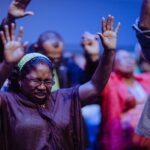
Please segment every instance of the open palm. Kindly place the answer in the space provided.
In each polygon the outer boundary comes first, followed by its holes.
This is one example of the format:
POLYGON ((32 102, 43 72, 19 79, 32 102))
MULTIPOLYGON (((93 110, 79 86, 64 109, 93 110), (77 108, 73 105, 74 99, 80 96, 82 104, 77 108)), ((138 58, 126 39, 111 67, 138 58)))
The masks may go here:
POLYGON ((25 16, 29 16, 33 15, 33 12, 29 11, 26 11, 26 8, 29 3, 31 0, 27 0, 23 1, 24 0, 20 1, 17 1, 13 0, 9 7, 8 14, 9 12, 9 16, 10 15, 14 18, 20 18, 25 16))
POLYGON ((98 33, 101 39, 103 46, 106 50, 112 49, 116 49, 117 37, 117 33, 120 27, 120 23, 118 23, 114 31, 113 29, 114 17, 109 15, 107 21, 105 21, 104 17, 102 20, 102 33, 98 33))
POLYGON ((22 58, 25 53, 25 50, 27 46, 27 43, 24 43, 24 45, 22 45, 22 39, 23 31, 23 27, 20 27, 17 39, 15 37, 15 26, 12 22, 11 27, 11 29, 9 30, 8 26, 6 24, 5 27, 5 32, 1 31, 1 35, 2 41, 4 45, 4 53, 5 61, 8 63, 13 64, 11 63, 16 63, 22 58), (11 31, 11 35, 10 32, 8 32, 11 31))
POLYGON ((7 62, 12 63, 16 63, 22 58, 24 54, 24 50, 23 50, 20 42, 16 41, 11 41, 7 43, 4 48, 5 48, 4 54, 5 58, 6 61, 7 59, 7 62))

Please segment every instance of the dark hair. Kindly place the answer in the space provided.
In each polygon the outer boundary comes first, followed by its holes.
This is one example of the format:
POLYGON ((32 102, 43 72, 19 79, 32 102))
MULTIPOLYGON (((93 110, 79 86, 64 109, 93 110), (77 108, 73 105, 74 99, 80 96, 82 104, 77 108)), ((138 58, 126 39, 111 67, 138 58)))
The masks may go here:
POLYGON ((15 66, 13 70, 8 79, 9 79, 8 90, 9 91, 17 93, 20 92, 20 86, 18 81, 21 79, 25 78, 25 77, 31 70, 35 68, 37 64, 44 64, 48 65, 51 71, 53 72, 53 65, 51 61, 43 57, 39 56, 37 57, 36 57, 27 62, 20 71, 18 66, 15 66))
POLYGON ((59 33, 58 33, 54 31, 45 31, 47 32, 43 32, 39 37, 37 41, 38 47, 38 49, 42 50, 44 48, 42 46, 44 42, 52 39, 56 41, 56 42, 60 41, 63 42, 63 40, 59 33))

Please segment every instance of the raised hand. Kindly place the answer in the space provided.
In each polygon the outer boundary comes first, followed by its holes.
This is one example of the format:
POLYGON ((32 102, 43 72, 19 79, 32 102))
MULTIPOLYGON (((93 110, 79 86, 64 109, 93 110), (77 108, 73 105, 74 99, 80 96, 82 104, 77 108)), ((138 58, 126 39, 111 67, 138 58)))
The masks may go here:
POLYGON ((98 40, 98 35, 95 35, 88 32, 85 32, 82 37, 81 42, 82 47, 84 47, 84 49, 87 53, 92 55, 99 54, 99 48, 100 50, 98 40))
POLYGON ((120 27, 120 23, 119 22, 114 30, 113 31, 114 17, 110 15, 109 15, 107 19, 107 22, 103 16, 102 21, 102 33, 98 33, 99 37, 100 36, 102 43, 103 46, 105 50, 111 50, 116 49, 117 37, 117 32, 118 32, 120 27))
POLYGON ((10 63, 8 64, 13 64, 18 63, 18 61, 22 58, 25 53, 25 51, 27 47, 27 42, 26 42, 22 45, 23 28, 24 27, 20 27, 19 30, 17 39, 16 40, 15 33, 15 27, 14 23, 12 23, 10 28, 12 29, 9 29, 8 25, 5 25, 4 27, 4 31, 1 31, 0 33, 1 37, 4 47, 4 56, 5 62, 10 63))
POLYGON ((35 14, 31 11, 26 11, 26 9, 31 0, 13 0, 9 7, 8 12, 8 17, 15 19, 20 18, 27 16, 31 16, 35 14))

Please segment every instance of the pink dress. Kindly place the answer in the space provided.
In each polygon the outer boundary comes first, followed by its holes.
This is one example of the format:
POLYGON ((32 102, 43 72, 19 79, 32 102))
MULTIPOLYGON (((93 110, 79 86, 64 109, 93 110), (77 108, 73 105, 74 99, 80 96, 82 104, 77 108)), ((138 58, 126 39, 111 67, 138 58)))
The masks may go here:
POLYGON ((135 79, 134 87, 129 87, 125 82, 118 74, 114 73, 112 73, 108 82, 103 92, 100 96, 102 97, 101 103, 102 117, 102 121, 100 129, 100 146, 102 150, 111 150, 136 149, 137 147, 143 149, 143 145, 142 147, 139 141, 142 137, 135 135, 134 130, 137 124, 143 110, 144 105, 147 98, 150 93, 150 74, 148 73, 143 74, 134 77, 135 79))

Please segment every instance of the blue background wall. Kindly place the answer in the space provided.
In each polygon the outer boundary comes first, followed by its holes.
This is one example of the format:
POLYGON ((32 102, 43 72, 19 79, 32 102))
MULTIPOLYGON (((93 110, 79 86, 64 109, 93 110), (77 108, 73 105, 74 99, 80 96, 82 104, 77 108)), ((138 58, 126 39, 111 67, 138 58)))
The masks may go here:
MULTIPOLYGON (((36 41, 37 38, 40 33, 46 30, 55 30, 61 34, 64 39, 65 43, 65 49, 75 51, 81 51, 80 42, 80 38, 84 31, 89 31, 92 33, 96 33, 101 30, 101 24, 100 24, 102 16, 106 16, 109 14, 115 15, 115 22, 121 21, 121 28, 118 37, 118 48, 126 48, 132 50, 136 42, 136 38, 133 30, 131 26, 134 23, 140 12, 141 4, 141 0, 32 0, 28 8, 28 10, 34 11, 35 15, 31 17, 24 18, 17 21, 18 26, 22 24, 25 28, 24 39, 30 42, 36 41)), ((12 0, 0 0, 0 17, 1 21, 6 14, 7 9, 11 1, 12 0)))

